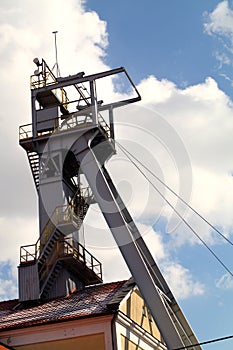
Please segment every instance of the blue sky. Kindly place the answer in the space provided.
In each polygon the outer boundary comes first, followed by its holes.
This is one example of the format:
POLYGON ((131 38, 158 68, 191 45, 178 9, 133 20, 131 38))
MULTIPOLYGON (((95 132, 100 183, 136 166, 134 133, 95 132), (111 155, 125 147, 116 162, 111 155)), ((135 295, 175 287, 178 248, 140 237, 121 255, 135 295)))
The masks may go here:
POLYGON ((203 26, 207 18, 208 14, 214 10, 219 2, 215 0, 199 1, 192 2, 183 0, 174 1, 164 0, 149 1, 143 2, 127 1, 109 2, 102 0, 99 1, 91 0, 87 1, 86 8, 97 11, 101 19, 107 20, 107 25, 109 36, 109 44, 107 52, 106 62, 112 66, 119 66, 123 64, 128 67, 136 82, 137 83, 148 75, 153 74, 159 79, 164 78, 171 80, 181 87, 187 85, 199 83, 207 76, 211 76, 218 79, 219 86, 227 90, 228 94, 232 93, 231 88, 220 74, 230 72, 231 67, 225 67, 219 71, 219 63, 215 57, 215 52, 222 49, 222 44, 218 38, 211 37, 203 32, 203 26))
MULTIPOLYGON (((126 145, 140 159, 214 225, 233 241, 233 177, 233 159, 231 154, 233 147, 233 71, 232 66, 233 32, 233 1, 209 0, 172 0, 120 1, 89 0, 85 1, 71 0, 49 1, 41 0, 39 12, 37 4, 29 0, 1 1, 0 8, 0 45, 1 63, 0 70, 2 107, 0 113, 1 131, 1 179, 0 188, 3 200, 0 204, 0 237, 5 246, 1 248, 0 261, 0 299, 17 298, 16 287, 20 245, 33 243, 38 238, 37 197, 24 151, 18 145, 18 126, 31 122, 29 78, 34 69, 32 59, 37 56, 45 58, 51 67, 54 63, 54 38, 51 31, 58 30, 58 55, 61 74, 73 74, 80 71, 93 73, 121 66, 126 67, 142 96, 142 101, 135 109, 119 112, 116 116, 116 136, 118 141, 126 145)), ((172 211, 154 192, 135 170, 119 153, 109 166, 126 202, 149 246, 199 340, 204 341, 233 334, 233 308, 232 304, 233 280, 211 254, 185 226, 180 224, 172 211), (147 205, 149 196, 154 205, 147 205)), ((85 238, 89 248, 103 263, 106 281, 127 278, 129 274, 113 242, 99 211, 95 208, 88 218, 85 228, 85 238)), ((232 246, 224 241, 198 218, 175 201, 166 190, 165 195, 174 204, 221 260, 233 271, 232 246)), ((207 350, 232 350, 233 339, 202 347, 207 350)))

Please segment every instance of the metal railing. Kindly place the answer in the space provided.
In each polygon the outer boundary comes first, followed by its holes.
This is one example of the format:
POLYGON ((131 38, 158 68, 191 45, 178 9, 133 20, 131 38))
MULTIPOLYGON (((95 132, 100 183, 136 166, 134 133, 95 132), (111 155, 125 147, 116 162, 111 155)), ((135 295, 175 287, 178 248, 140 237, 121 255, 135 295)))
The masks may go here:
POLYGON ((83 263, 88 268, 94 272, 100 278, 102 278, 102 266, 99 260, 94 257, 91 253, 87 251, 85 247, 79 243, 78 242, 76 247, 74 247, 72 243, 69 242, 70 239, 65 239, 58 242, 61 244, 59 254, 59 258, 66 257, 70 256, 79 261, 83 263))
POLYGON ((69 237, 65 239, 61 239, 57 241, 55 246, 45 261, 40 267, 39 272, 40 280, 43 287, 45 286, 52 274, 55 269, 57 262, 62 259, 71 258, 78 262, 81 262, 84 266, 92 271, 102 280, 102 265, 99 260, 98 260, 90 253, 79 243, 76 242, 75 248, 72 241, 69 237))
POLYGON ((75 214, 73 205, 68 205, 60 206, 56 207, 51 216, 44 227, 36 243, 34 244, 23 246, 20 247, 20 263, 34 262, 39 256, 42 252, 44 247, 50 240, 53 234, 55 227, 59 225, 69 223, 73 223, 77 226, 81 225, 82 220, 80 219, 79 215, 83 214, 82 207, 89 201, 93 199, 93 194, 89 186, 80 189, 81 200, 80 201, 80 208, 78 207, 75 214))
POLYGON ((37 73, 39 74, 35 74, 30 77, 30 87, 33 91, 33 89, 37 89, 55 84, 57 83, 57 79, 44 60, 42 60, 42 64, 41 65, 42 67, 40 72, 37 73))
POLYGON ((106 134, 107 134, 107 135, 109 139, 111 135, 110 131, 110 127, 109 126, 101 114, 99 112, 98 117, 98 123, 103 129, 106 134))
MULTIPOLYGON (((77 198, 78 198, 80 204, 84 205, 88 205, 88 206, 93 203, 94 199, 94 195, 90 187, 88 186, 86 187, 78 187, 78 189, 72 198, 70 202, 71 206, 71 207, 75 207, 75 203, 77 198)), ((78 209, 77 212, 78 214, 78 209)))
MULTIPOLYGON (((52 130, 45 131, 37 133, 37 137, 48 136, 56 132, 57 133, 70 130, 76 128, 85 128, 93 125, 93 120, 91 114, 87 114, 78 112, 74 112, 65 119, 61 116, 62 117, 48 119, 47 121, 54 121, 54 125, 52 130)), ((19 139, 20 141, 29 139, 33 137, 32 124, 26 124, 19 127, 19 139)), ((98 125, 102 127, 107 136, 110 137, 110 129, 103 117, 99 113, 98 120, 98 125)))
POLYGON ((20 249, 20 263, 35 262, 36 260, 36 254, 37 256, 36 249, 36 244, 30 244, 32 245, 21 246, 20 249))
MULTIPOLYGON (((54 85, 58 82, 55 76, 44 60, 42 58, 42 63, 39 65, 38 74, 35 74, 30 77, 30 86, 31 90, 37 89, 48 86, 54 85)), ((66 91, 62 88, 58 88, 57 90, 56 87, 53 91, 54 95, 55 94, 59 101, 61 101, 65 108, 67 106, 69 102, 66 91)))
POLYGON ((56 207, 50 218, 46 224, 40 235, 40 236, 35 244, 28 245, 20 247, 20 262, 23 263, 33 262, 38 258, 47 242, 51 240, 55 227, 60 224, 68 223, 72 223, 79 224, 80 219, 78 217, 74 212, 72 207, 68 205, 64 206, 56 207))

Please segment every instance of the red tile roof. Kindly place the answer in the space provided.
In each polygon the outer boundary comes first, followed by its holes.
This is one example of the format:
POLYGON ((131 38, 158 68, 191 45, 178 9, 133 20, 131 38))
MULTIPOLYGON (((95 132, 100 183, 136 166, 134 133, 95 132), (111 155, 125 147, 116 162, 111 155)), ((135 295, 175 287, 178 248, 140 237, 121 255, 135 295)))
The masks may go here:
POLYGON ((59 322, 67 320, 76 319, 83 317, 90 317, 100 315, 113 313, 119 305, 119 303, 132 287, 132 283, 121 281, 86 287, 85 289, 76 292, 67 297, 59 298, 29 307, 29 304, 21 304, 19 310, 17 305, 19 305, 17 300, 0 302, 0 332, 2 330, 26 327, 34 325, 49 323, 59 322))

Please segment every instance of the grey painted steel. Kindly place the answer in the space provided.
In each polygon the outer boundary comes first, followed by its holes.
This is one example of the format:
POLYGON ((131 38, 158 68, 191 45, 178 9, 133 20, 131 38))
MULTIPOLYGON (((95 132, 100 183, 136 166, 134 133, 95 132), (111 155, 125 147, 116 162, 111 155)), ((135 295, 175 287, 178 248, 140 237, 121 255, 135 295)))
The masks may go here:
POLYGON ((55 89, 61 88, 75 84, 79 83, 83 83, 89 81, 89 82, 95 80, 107 77, 108 76, 117 74, 122 73, 126 73, 127 77, 137 93, 140 97, 138 90, 137 91, 136 87, 129 76, 124 67, 121 67, 103 72, 81 77, 80 76, 79 74, 73 76, 62 78, 55 79, 57 80, 56 86, 55 87, 53 83, 52 85, 32 90, 34 91, 38 91, 39 90, 41 92, 51 90, 55 88, 57 88, 55 89))
POLYGON ((119 194, 108 173, 106 168, 103 167, 104 176, 108 179, 108 184, 115 199, 120 209, 126 223, 127 223, 133 237, 148 267, 151 270, 153 279, 156 284, 171 301, 174 297, 162 274, 159 269, 154 260, 148 248, 140 234, 138 229, 133 220, 129 212, 119 194))
MULTIPOLYGON (((129 228, 135 241, 135 243, 138 247, 147 266, 155 283, 160 289, 164 294, 166 298, 165 301, 166 306, 173 320, 174 324, 176 324, 178 330, 186 346, 199 343, 196 337, 188 323, 185 317, 169 287, 163 276, 143 239, 140 234, 137 227, 134 222, 121 197, 112 181, 110 176, 106 168, 102 167, 104 174, 113 195, 129 228)), ((201 350, 200 345, 194 348, 197 350, 201 350)))
POLYGON ((95 81, 90 81, 90 86, 91 102, 91 107, 93 122, 93 124, 97 125, 98 123, 98 114, 97 101, 96 88, 95 81))
POLYGON ((58 107, 56 106, 54 107, 52 107, 39 110, 36 112, 37 124, 37 132, 40 132, 54 130, 55 126, 54 124, 55 120, 55 118, 58 118, 58 107))
POLYGON ((37 263, 36 263, 29 265, 30 264, 25 264, 18 267, 19 283, 19 301, 21 302, 25 301, 38 299, 39 297, 40 290, 39 289, 39 283, 38 272, 37 263))
POLYGON ((77 160, 81 162, 81 167, 87 178, 89 184, 92 189, 96 200, 99 205, 107 223, 120 250, 129 268, 142 295, 145 300, 150 311, 166 343, 169 350, 176 348, 183 347, 184 344, 166 308, 163 300, 154 281, 141 253, 123 217, 104 175, 100 165, 93 152, 89 149, 84 152, 76 154, 77 160))
MULTIPOLYGON (((83 76, 83 72, 73 76, 63 78, 59 78, 52 84, 47 86, 34 89, 31 90, 32 114, 32 123, 33 137, 36 138, 38 130, 37 129, 36 106, 36 102, 38 93, 47 93, 52 90, 62 88, 73 85, 75 86, 89 81, 91 93, 91 107, 93 111, 94 119, 97 119, 97 115, 98 111, 110 110, 132 103, 142 100, 140 94, 129 75, 123 66, 115 69, 91 75, 87 76, 83 76), (123 73, 125 74, 133 89, 137 96, 131 98, 116 102, 100 106, 99 105, 97 111, 97 104, 95 86, 95 80, 107 77, 113 75, 118 74, 123 73)), ((63 106, 63 104, 57 101, 57 105, 63 106)))
POLYGON ((83 283, 82 283, 76 279, 74 280, 73 276, 66 270, 65 269, 61 269, 53 284, 51 288, 46 295, 46 298, 50 299, 51 298, 57 298, 57 296, 62 296, 71 294, 73 289, 77 288, 81 288, 80 289, 84 287, 83 283))

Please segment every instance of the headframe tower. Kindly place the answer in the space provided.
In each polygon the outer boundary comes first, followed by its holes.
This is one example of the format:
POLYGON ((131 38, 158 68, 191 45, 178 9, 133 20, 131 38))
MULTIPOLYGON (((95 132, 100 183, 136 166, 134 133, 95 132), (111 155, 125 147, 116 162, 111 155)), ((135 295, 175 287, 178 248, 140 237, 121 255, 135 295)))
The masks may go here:
MULTIPOLYGON (((19 299, 22 303, 29 300, 34 301, 65 295, 76 289, 83 288, 88 285, 102 282, 102 264, 80 243, 79 231, 91 203, 97 203, 137 285, 169 349, 192 345, 198 342, 137 228, 130 214, 124 204, 105 166, 106 162, 115 152, 113 111, 117 108, 141 100, 140 94, 124 67, 122 67, 86 76, 83 71, 66 77, 55 77, 44 60, 35 59, 34 62, 38 67, 31 79, 32 123, 20 127, 20 144, 26 151, 37 191, 39 206, 39 222, 40 236, 35 244, 21 247, 19 271, 19 299), (131 97, 118 101, 105 103, 97 93, 99 83, 116 75, 124 77, 131 87, 131 97), (105 113, 107 117, 106 121, 100 113, 105 113)), ((200 346, 194 348, 199 350, 200 346)))

